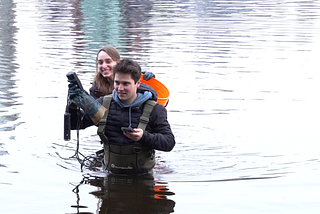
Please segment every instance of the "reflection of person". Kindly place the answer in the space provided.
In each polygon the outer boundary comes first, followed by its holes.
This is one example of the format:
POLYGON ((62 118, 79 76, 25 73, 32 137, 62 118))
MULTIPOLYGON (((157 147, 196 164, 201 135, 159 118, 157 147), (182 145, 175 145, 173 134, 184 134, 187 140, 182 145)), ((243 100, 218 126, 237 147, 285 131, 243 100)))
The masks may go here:
POLYGON ((151 100, 156 100, 156 96, 149 91, 142 93, 136 92, 141 83, 141 67, 135 61, 128 59, 123 59, 116 64, 113 68, 114 88, 112 96, 110 96, 110 103, 108 107, 105 99, 109 96, 102 97, 96 100, 86 92, 81 90, 77 85, 72 82, 69 85, 69 102, 83 109, 78 114, 76 110, 70 109, 71 117, 71 129, 84 128, 99 124, 98 133, 104 145, 104 163, 105 169, 113 173, 136 174, 151 173, 155 163, 155 159, 154 150, 167 151, 171 151, 175 144, 175 140, 169 124, 167 120, 167 112, 165 107, 151 100), (149 108, 150 115, 146 117, 144 107, 149 108), (133 128, 132 131, 123 131, 122 127, 133 128), (81 124, 77 123, 82 118, 81 124), (154 106, 150 110, 149 106, 154 106))
MULTIPOLYGON (((90 95, 94 97, 96 99, 102 96, 104 96, 112 93, 113 89, 113 68, 121 59, 120 55, 117 49, 111 46, 103 46, 98 52, 96 60, 96 70, 94 78, 92 87, 89 89, 90 93, 90 95)), ((148 80, 156 76, 151 72, 145 72, 144 79, 148 80)), ((142 87, 145 86, 144 84, 142 87)))
POLYGON ((99 191, 90 192, 101 200, 98 214, 120 214, 124 213, 141 214, 168 214, 174 212, 175 202, 167 197, 175 194, 169 191, 165 182, 155 182, 153 175, 134 176, 136 175, 128 176, 122 176, 110 174, 105 178, 90 179, 88 183, 99 188, 99 191))

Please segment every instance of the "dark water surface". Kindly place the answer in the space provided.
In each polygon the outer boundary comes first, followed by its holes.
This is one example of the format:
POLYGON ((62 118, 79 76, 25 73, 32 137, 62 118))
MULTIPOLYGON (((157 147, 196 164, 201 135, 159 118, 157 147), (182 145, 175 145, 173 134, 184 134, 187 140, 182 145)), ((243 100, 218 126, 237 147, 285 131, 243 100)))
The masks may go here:
MULTIPOLYGON (((320 112, 319 85, 320 27, 320 1, 233 0, 207 1, 203 0, 175 1, 142 0, 136 1, 114 0, 103 1, 91 0, 27 0, 0 0, 0 214, 27 213, 235 213, 318 213, 320 209, 320 134, 319 130, 320 112), (67 94, 67 82, 65 74, 70 71, 76 71, 88 91, 95 72, 95 57, 99 48, 105 45, 112 45, 119 49, 123 57, 135 58, 144 70, 151 71, 170 89, 170 101, 167 107, 169 120, 176 138, 177 145, 171 153, 157 152, 157 163, 154 175, 149 177, 117 177, 87 169, 81 172, 79 163, 73 157, 77 144, 76 132, 72 131, 72 141, 63 141, 63 117, 67 94)), ((102 147, 93 127, 80 132, 80 152, 88 156, 102 147)))

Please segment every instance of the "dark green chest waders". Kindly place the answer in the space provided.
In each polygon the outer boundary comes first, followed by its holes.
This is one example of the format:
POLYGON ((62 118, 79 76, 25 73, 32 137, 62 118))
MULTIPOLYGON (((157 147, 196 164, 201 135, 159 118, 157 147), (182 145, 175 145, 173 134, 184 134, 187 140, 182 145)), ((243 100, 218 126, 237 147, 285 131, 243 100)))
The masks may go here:
MULTIPOLYGON (((104 169, 116 174, 142 174, 147 173, 151 171, 155 165, 155 150, 147 148, 142 146, 141 143, 135 142, 134 144, 122 146, 118 145, 110 144, 105 134, 105 130, 110 103, 112 99, 112 95, 106 95, 103 100, 103 105, 107 110, 105 114, 98 124, 98 130, 97 132, 101 139, 104 145, 104 169)), ((148 100, 145 104, 143 111, 138 127, 144 130, 149 122, 149 118, 154 106, 156 105, 156 101, 152 100, 148 100)))

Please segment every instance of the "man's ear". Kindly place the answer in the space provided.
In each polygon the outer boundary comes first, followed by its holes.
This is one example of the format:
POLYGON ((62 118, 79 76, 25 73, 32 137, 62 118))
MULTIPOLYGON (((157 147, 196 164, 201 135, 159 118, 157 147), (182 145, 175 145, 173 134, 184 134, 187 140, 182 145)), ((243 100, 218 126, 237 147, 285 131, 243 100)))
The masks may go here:
POLYGON ((137 83, 137 87, 139 87, 141 84, 141 78, 137 81, 136 85, 137 83))

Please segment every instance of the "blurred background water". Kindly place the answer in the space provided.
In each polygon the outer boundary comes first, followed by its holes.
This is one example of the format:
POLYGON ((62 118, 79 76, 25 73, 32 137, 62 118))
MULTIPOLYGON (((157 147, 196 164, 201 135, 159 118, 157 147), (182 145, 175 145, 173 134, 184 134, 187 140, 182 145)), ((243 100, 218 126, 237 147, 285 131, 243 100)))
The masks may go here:
MULTIPOLYGON (((320 1, 254 0, 213 1, 197 0, 111 0, 107 1, 87 0, 0 0, 0 198, 0 213, 173 213, 256 213, 315 213, 320 210, 320 163, 319 145, 320 135, 318 130, 320 118, 319 82, 320 26, 320 1), (103 45, 112 45, 120 51, 122 58, 129 57, 137 60, 145 71, 152 71, 170 90, 170 101, 167 107, 169 121, 176 138, 177 145, 171 153, 157 152, 157 163, 154 176, 146 178, 116 178, 88 170, 81 172, 79 163, 72 157, 76 148, 76 131, 71 132, 72 140, 68 142, 63 140, 63 117, 67 94, 67 80, 65 74, 70 71, 75 71, 88 91, 94 75, 96 53, 103 45)), ((101 148, 95 127, 80 132, 80 152, 88 156, 101 148)))

